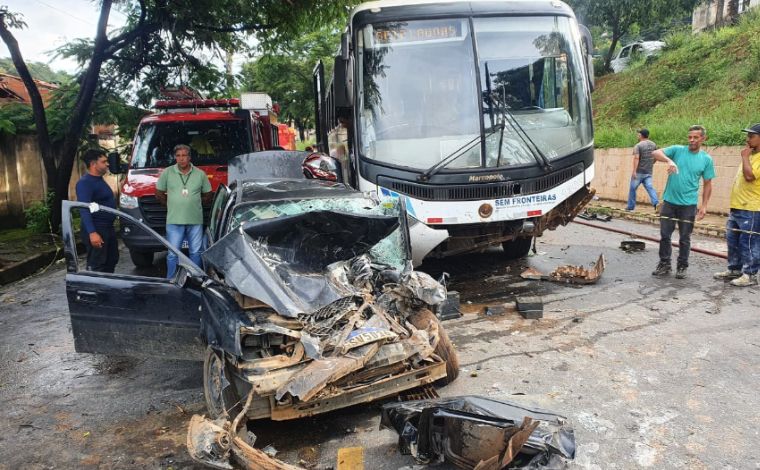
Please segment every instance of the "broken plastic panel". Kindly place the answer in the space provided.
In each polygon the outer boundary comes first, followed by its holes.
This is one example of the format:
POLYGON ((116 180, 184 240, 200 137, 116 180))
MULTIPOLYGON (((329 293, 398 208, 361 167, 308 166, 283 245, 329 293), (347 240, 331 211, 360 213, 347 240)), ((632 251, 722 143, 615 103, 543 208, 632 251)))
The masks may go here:
POLYGON ((575 441, 573 429, 565 417, 548 411, 528 407, 514 402, 502 401, 476 396, 454 397, 387 404, 383 406, 381 426, 393 429, 399 434, 399 447, 402 454, 412 454, 419 463, 433 463, 448 460, 462 469, 531 469, 564 468, 564 459, 573 459, 575 455, 575 441))

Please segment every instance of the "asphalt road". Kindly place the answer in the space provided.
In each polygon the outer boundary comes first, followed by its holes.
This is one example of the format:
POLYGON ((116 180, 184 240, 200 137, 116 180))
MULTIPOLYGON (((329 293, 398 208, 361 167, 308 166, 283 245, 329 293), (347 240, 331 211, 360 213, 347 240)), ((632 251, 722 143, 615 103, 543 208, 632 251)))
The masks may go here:
MULTIPOLYGON (((711 280, 711 274, 725 266, 722 260, 693 253, 688 280, 657 279, 649 275, 657 260, 655 245, 648 242, 646 252, 629 254, 617 249, 624 236, 573 224, 548 234, 538 242, 538 254, 517 262, 504 261, 499 250, 428 263, 422 268, 434 274, 445 270, 451 274, 451 288, 461 291, 464 318, 444 322, 461 355, 461 378, 438 392, 445 396, 475 394, 536 404, 567 416, 574 423, 578 452, 570 468, 608 469, 649 468, 760 468, 760 366, 760 287, 740 288, 711 280), (608 267, 598 285, 576 287, 519 279, 523 267, 530 266, 547 271, 560 264, 588 264, 603 252, 608 267), (510 306, 515 294, 541 294, 546 304, 543 320, 522 320, 510 306), (484 316, 483 308, 508 302, 505 315, 484 316)), ((186 425, 193 413, 203 413, 200 363, 108 358, 73 351, 64 286, 64 267, 59 263, 44 273, 2 288, 0 303, 0 469, 79 468, 83 469, 194 468, 185 449, 186 425)), ((377 403, 295 422, 253 422, 249 427, 258 436, 257 447, 273 444, 282 459, 294 464, 302 460, 319 468, 333 468, 339 447, 363 446, 366 469, 394 469, 415 466, 412 458, 398 454, 395 433, 380 429, 377 403)), ((614 226, 654 235, 653 227, 615 220, 614 226)), ((720 240, 698 239, 701 247, 723 249, 720 240)))

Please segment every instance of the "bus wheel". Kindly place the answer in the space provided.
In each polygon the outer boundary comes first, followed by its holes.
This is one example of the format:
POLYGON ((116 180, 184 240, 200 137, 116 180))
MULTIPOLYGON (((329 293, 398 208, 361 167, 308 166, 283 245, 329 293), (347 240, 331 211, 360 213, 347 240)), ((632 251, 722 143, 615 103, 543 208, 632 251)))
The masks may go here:
POLYGON ((428 309, 423 308, 410 315, 409 320, 417 329, 437 331, 438 338, 438 342, 435 348, 434 353, 440 357, 445 362, 447 375, 435 382, 439 385, 446 385, 454 381, 459 376, 459 362, 458 355, 447 333, 434 313, 428 309))
POLYGON ((534 237, 521 237, 515 239, 502 242, 502 246, 506 257, 509 259, 518 259, 527 256, 531 248, 534 237))
POLYGON ((151 267, 153 264, 154 253, 150 251, 145 251, 129 250, 130 257, 135 266, 139 268, 144 268, 151 267))

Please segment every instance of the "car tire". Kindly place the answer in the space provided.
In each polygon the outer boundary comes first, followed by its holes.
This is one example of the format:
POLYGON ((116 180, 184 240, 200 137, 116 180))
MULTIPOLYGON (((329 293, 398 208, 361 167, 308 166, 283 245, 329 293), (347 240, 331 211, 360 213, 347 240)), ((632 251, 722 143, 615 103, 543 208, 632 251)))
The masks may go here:
POLYGON ((203 368, 203 387, 207 410, 211 419, 225 418, 226 419, 234 419, 242 409, 242 405, 234 383, 234 379, 229 372, 229 367, 224 357, 224 353, 216 351, 209 346, 206 349, 203 368))
POLYGON ((515 239, 502 242, 504 253, 507 259, 519 259, 527 256, 530 251, 534 238, 532 237, 520 237, 515 239))
POLYGON ((455 349, 443 326, 433 312, 428 309, 424 308, 417 311, 409 317, 409 321, 418 329, 427 330, 431 322, 436 322, 439 338, 434 353, 440 357, 445 361, 447 376, 435 382, 439 385, 446 385, 454 381, 459 376, 459 363, 458 354, 455 349))
POLYGON ((154 253, 150 251, 129 250, 131 260, 135 266, 139 268, 143 268, 152 267, 154 258, 154 253))

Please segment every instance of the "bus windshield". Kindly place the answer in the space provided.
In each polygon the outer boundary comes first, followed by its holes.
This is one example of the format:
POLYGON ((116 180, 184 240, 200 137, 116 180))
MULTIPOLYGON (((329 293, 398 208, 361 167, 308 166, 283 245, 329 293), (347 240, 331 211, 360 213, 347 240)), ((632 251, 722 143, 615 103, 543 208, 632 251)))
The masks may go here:
POLYGON ((488 168, 538 164, 533 144, 550 160, 563 157, 592 143, 592 130, 587 87, 577 31, 571 18, 558 16, 473 18, 472 23, 466 18, 381 23, 363 27, 358 36, 358 63, 360 74, 357 93, 359 108, 359 147, 363 157, 387 164, 424 171, 463 147, 462 155, 446 164, 447 169, 488 168))
POLYGON ((194 165, 226 165, 229 159, 238 155, 250 152, 250 147, 243 120, 229 120, 189 121, 163 122, 150 122, 141 124, 134 143, 135 149, 131 164, 131 168, 162 168, 174 164, 173 147, 179 144, 189 145, 191 149, 191 160, 194 165))

